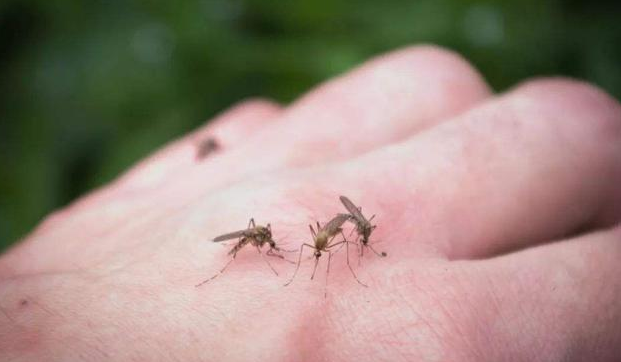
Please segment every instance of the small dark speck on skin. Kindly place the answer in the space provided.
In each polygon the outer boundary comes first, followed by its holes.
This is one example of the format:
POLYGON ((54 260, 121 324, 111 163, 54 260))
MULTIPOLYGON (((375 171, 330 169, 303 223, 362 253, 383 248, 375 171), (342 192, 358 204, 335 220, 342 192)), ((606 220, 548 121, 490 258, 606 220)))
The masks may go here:
POLYGON ((28 303, 29 303, 27 299, 21 299, 19 303, 20 305, 20 306, 24 307, 28 305, 28 303))
POLYGON ((209 155, 221 149, 221 145, 213 138, 210 137, 203 140, 199 143, 197 147, 196 158, 199 161, 205 158, 209 155))

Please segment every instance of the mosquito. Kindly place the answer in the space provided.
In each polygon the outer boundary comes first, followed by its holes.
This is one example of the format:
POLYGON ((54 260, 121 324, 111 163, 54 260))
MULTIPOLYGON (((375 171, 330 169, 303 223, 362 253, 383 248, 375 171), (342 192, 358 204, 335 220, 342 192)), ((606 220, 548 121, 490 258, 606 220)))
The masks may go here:
POLYGON ((380 257, 385 257, 388 255, 384 252, 379 253, 373 248, 369 242, 369 237, 377 225, 372 225, 371 221, 375 216, 374 214, 368 221, 361 212, 361 207, 357 207, 351 200, 344 196, 338 197, 349 213, 348 216, 350 221, 354 223, 356 227, 356 232, 361 239, 362 247, 360 250, 360 256, 364 255, 363 254, 364 247, 367 247, 380 257))
POLYGON ((249 244, 253 245, 264 260, 275 274, 278 275, 277 271, 272 266, 262 253, 261 248, 266 244, 270 245, 266 255, 280 258, 286 260, 283 256, 274 252, 282 251, 283 250, 277 247, 275 242, 272 238, 271 226, 268 222, 267 226, 256 225, 254 220, 252 217, 246 229, 233 232, 221 235, 213 239, 213 242, 220 242, 232 239, 238 238, 237 244, 228 252, 228 255, 232 256, 228 263, 216 274, 210 278, 196 285, 198 287, 214 279, 223 273, 235 258, 237 253, 246 245, 249 244))
MULTIPOLYGON (((284 285, 287 286, 293 281, 299 269, 305 246, 314 250, 315 262, 311 280, 314 278, 320 257, 322 256, 322 252, 328 253, 328 260, 326 278, 326 291, 323 296, 327 296, 327 284, 330 267, 331 258, 333 253, 332 249, 337 246, 349 243, 342 232, 342 225, 349 219, 349 215, 345 214, 339 214, 322 227, 317 221, 317 229, 316 232, 312 225, 309 225, 314 244, 305 243, 301 245, 299 252, 299 256, 296 268, 294 273, 290 280, 284 285), (343 240, 336 242, 332 242, 339 233, 343 236, 343 240)), ((368 287, 358 279, 349 262, 349 254, 347 251, 347 264, 356 281, 363 286, 368 287)))
POLYGON ((209 137, 200 141, 197 146, 196 157, 197 160, 202 160, 212 153, 216 152, 221 148, 220 144, 213 137, 209 137))

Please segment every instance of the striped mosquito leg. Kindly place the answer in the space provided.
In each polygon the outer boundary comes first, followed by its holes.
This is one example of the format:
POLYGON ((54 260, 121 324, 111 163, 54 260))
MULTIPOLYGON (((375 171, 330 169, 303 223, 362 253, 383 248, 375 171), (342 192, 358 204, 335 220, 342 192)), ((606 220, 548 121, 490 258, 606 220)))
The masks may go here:
POLYGON ((332 256, 332 252, 329 252, 328 250, 328 259, 326 275, 325 281, 324 294, 324 298, 327 298, 328 277, 329 276, 330 266, 332 256))
MULTIPOLYGON (((360 281, 351 266, 349 258, 349 248, 347 244, 346 246, 346 261, 349 268, 356 281, 361 285, 365 287, 369 287, 368 286, 360 281)), ((349 241, 346 241, 346 243, 349 244, 349 241)))
POLYGON ((222 274, 231 263, 234 259, 235 257, 233 256, 225 266, 216 274, 210 278, 205 280, 202 282, 194 286, 196 287, 200 287, 200 286, 209 282, 222 274))
POLYGON ((285 282, 284 286, 288 286, 293 280, 297 274, 297 273, 299 269, 303 252, 305 246, 308 247, 315 249, 313 248, 315 247, 309 244, 303 244, 300 248, 298 261, 297 264, 296 268, 293 275, 290 280, 286 283, 285 282))
POLYGON ((258 252, 261 256, 261 257, 267 264, 270 268, 275 274, 277 277, 278 275, 278 273, 277 272, 269 262, 264 256, 262 252, 261 253, 261 249, 257 246, 256 248, 258 252))

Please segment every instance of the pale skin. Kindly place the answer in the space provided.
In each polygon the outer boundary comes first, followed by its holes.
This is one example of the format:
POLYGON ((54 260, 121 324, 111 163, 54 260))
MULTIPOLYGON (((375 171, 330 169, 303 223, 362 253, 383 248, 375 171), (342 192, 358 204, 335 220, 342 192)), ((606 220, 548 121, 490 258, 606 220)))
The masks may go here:
POLYGON ((111 183, 46 218, 29 236, 0 257, 0 360, 5 361, 381 361, 617 361, 621 353, 621 227, 621 134, 621 106, 593 85, 566 79, 534 79, 495 96, 471 65, 454 53, 428 46, 403 49, 378 58, 319 87, 287 107, 256 100, 237 105, 200 130, 165 147, 111 183), (307 225, 343 212, 338 195, 350 196, 377 224, 370 241, 389 254, 385 259, 367 252, 355 272, 369 287, 361 287, 352 277, 342 252, 333 255, 327 297, 322 278, 309 281, 313 260, 304 259, 294 284, 282 287, 295 266, 277 258, 270 261, 280 274, 277 278, 252 247, 242 250, 224 274, 197 289, 194 285, 217 272, 228 259, 228 249, 210 241, 214 236, 240 229, 251 217, 271 225, 274 238, 284 249, 297 249, 304 243, 311 243, 307 225), (213 135, 223 147, 200 162, 195 161, 197 139, 213 135))

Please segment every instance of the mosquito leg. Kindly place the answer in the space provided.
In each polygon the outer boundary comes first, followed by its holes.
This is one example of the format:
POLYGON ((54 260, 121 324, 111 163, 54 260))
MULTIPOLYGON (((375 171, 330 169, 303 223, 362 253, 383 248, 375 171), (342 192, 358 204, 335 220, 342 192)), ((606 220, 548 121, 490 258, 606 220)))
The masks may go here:
POLYGON ((228 252, 228 255, 232 255, 233 257, 234 258, 237 252, 247 244, 248 240, 249 239, 243 236, 241 236, 237 244, 228 252))
MULTIPOLYGON (((341 230, 341 234, 343 238, 343 241, 344 242, 339 243, 342 245, 335 251, 333 252, 336 253, 342 248, 344 243, 342 243, 345 242, 347 242, 347 240, 343 232, 341 230)), ((339 244, 337 243, 338 244, 334 244, 328 247, 332 247, 339 244)))
POLYGON ((274 253, 272 248, 270 248, 266 253, 267 256, 271 256, 276 257, 283 259, 285 259, 284 256, 280 255, 281 254, 274 253))
MULTIPOLYGON (((335 235, 333 236, 329 239, 327 246, 328 245, 330 245, 335 238, 337 236, 335 235)), ((340 244, 338 243, 334 244, 333 245, 333 246, 336 245, 340 244)))
POLYGON ((252 228, 256 227, 255 226, 255 222, 253 218, 251 218, 247 227, 247 229, 250 229, 252 225, 252 228))
POLYGON ((332 256, 332 252, 328 252, 328 259, 326 277, 325 281, 324 294, 324 298, 327 298, 327 294, 328 278, 330 269, 330 265, 332 256))
MULTIPOLYGON (((326 249, 332 249, 334 247, 341 245, 342 248, 342 245, 340 244, 343 244, 347 241, 340 241, 338 242, 327 246, 326 249)), ((340 248, 339 249, 340 251, 340 248)))
MULTIPOLYGON (((348 264, 349 266, 349 242, 344 243, 346 244, 346 256, 348 264)), ((360 259, 358 259, 359 261, 359 266, 360 264, 360 259)))
POLYGON ((275 274, 277 277, 278 275, 278 273, 277 272, 269 262, 264 256, 262 252, 261 253, 261 249, 257 246, 256 248, 258 252, 261 256, 261 257, 268 265, 275 274))
MULTIPOLYGON (((346 248, 347 252, 347 256, 346 258, 347 264, 352 274, 356 280, 359 284, 365 287, 367 287, 367 285, 361 282, 356 275, 352 267, 351 266, 349 258, 349 249, 347 244, 346 248)), ((347 243, 349 243, 348 241, 347 243)))
POLYGON ((361 264, 362 256, 361 258, 362 252, 362 248, 364 247, 363 245, 359 245, 360 243, 358 237, 358 241, 356 244, 356 253, 358 257, 358 266, 362 265, 361 264))
MULTIPOLYGON (((344 245, 341 245, 345 243, 338 243, 341 244, 340 247, 336 250, 333 252, 335 253, 339 252, 343 246, 344 245)), ((339 245, 337 244, 336 244, 334 245, 339 245)))
POLYGON ((362 265, 361 264, 362 246, 361 244, 360 237, 358 234, 358 236, 354 242, 347 241, 350 243, 353 243, 356 247, 356 252, 358 256, 358 266, 362 265))
POLYGON ((225 266, 216 274, 210 278, 205 280, 202 282, 196 285, 195 286, 195 287, 199 287, 204 284, 209 282, 217 277, 222 274, 235 258, 235 256, 233 256, 225 266))
POLYGON ((277 247, 277 251, 288 253, 295 252, 298 250, 296 249, 284 249, 279 247, 278 249, 277 247))
POLYGON ((298 251, 297 249, 284 249, 280 247, 276 246, 272 248, 269 249, 272 249, 278 252, 281 252, 290 253, 298 251))
POLYGON ((380 257, 386 257, 387 255, 387 253, 382 251, 381 253, 377 252, 371 245, 372 244, 367 244, 367 245, 369 248, 371 250, 377 255, 380 257))
POLYGON ((317 269, 319 258, 315 257, 315 262, 313 272, 310 279, 313 280, 317 269))
MULTIPOLYGON (((273 250, 281 251, 285 251, 286 250, 275 248, 277 249, 270 248, 266 253, 267 256, 276 257, 277 257, 283 260, 292 264, 297 264, 293 261, 288 259, 282 255, 274 252, 273 250)), ((290 252, 294 252, 292 251, 287 251, 290 252)))
POLYGON ((285 282, 284 286, 287 286, 292 282, 296 275, 299 269, 303 252, 303 250, 305 246, 313 248, 315 248, 309 244, 303 244, 300 248, 298 262, 295 270, 293 275, 290 280, 286 283, 285 282))

